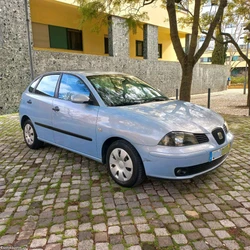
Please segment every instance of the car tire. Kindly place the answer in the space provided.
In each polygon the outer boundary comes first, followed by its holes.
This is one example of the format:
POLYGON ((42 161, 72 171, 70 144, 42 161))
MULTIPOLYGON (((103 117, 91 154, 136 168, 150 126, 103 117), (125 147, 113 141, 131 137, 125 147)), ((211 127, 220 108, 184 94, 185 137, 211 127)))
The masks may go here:
POLYGON ((37 138, 37 134, 33 125, 31 121, 30 120, 26 120, 23 127, 23 134, 25 142, 29 148, 33 149, 37 149, 41 147, 44 143, 37 138))
POLYGON ((136 150, 131 144, 126 141, 122 140, 117 140, 111 144, 107 151, 106 160, 108 171, 113 180, 118 184, 125 187, 131 187, 136 186, 143 182, 146 177, 144 167, 141 158, 136 150))

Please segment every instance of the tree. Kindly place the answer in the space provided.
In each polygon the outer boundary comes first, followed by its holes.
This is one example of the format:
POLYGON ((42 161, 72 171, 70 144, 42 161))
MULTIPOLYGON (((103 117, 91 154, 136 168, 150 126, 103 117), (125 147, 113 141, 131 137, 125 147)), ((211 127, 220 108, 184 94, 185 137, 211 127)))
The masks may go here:
MULTIPOLYGON (((225 41, 215 38, 215 40, 216 44, 220 44, 221 46, 229 44, 231 44, 232 45, 228 46, 231 53, 235 53, 235 48, 243 59, 244 60, 245 60, 248 66, 248 90, 250 90, 250 61, 247 55, 243 53, 243 52, 238 43, 240 35, 241 37, 243 33, 242 23, 243 24, 245 24, 245 31, 248 31, 248 35, 245 35, 249 42, 250 38, 249 36, 250 30, 250 25, 249 21, 250 15, 250 0, 231 0, 226 9, 224 17, 223 16, 224 25, 229 24, 235 24, 237 28, 238 27, 237 31, 235 28, 235 33, 233 34, 228 33, 221 31, 221 36, 225 37, 225 41)), ((248 91, 247 104, 248 107, 250 107, 250 91, 248 91)), ((249 116, 250 114, 250 108, 249 110, 249 116)))
POLYGON ((225 64, 226 55, 225 57, 226 49, 226 45, 223 44, 223 36, 221 34, 221 30, 220 23, 216 29, 216 40, 214 49, 212 53, 212 64, 216 64, 223 65, 225 64))
POLYGON ((117 0, 102 0, 98 1, 94 0, 77 0, 80 6, 80 9, 83 17, 83 21, 92 20, 94 19, 99 20, 99 23, 103 23, 107 20, 108 15, 117 15, 124 12, 123 16, 127 19, 128 26, 133 28, 141 21, 147 19, 147 13, 143 11, 143 7, 147 5, 152 5, 158 2, 162 2, 162 4, 167 10, 170 29, 170 35, 173 46, 182 69, 182 76, 180 90, 180 99, 186 101, 190 101, 193 70, 195 65, 208 46, 217 25, 223 16, 224 10, 227 5, 227 0, 218 0, 219 4, 218 8, 207 30, 207 34, 203 45, 197 51, 197 44, 199 32, 201 8, 206 1, 207 0, 193 0, 194 4, 194 11, 192 12, 185 7, 182 0, 123 0, 125 1, 117 0), (179 4, 190 16, 190 23, 192 30, 188 51, 184 51, 181 42, 179 35, 178 28, 177 11, 176 4, 179 4))
MULTIPOLYGON (((228 37, 228 41, 227 39, 226 44, 227 42, 233 44, 242 58, 245 60, 248 66, 248 93, 247 102, 247 106, 250 107, 250 90, 249 92, 250 88, 250 59, 247 57, 248 56, 244 54, 238 44, 231 35, 232 34, 226 33, 222 33, 222 35, 228 37)), ((249 27, 247 29, 250 33, 250 27, 249 27)), ((250 38, 248 38, 249 39, 250 41, 250 38)), ((250 112, 250 110, 248 111, 250 112)), ((250 115, 250 113, 248 114, 250 115)))

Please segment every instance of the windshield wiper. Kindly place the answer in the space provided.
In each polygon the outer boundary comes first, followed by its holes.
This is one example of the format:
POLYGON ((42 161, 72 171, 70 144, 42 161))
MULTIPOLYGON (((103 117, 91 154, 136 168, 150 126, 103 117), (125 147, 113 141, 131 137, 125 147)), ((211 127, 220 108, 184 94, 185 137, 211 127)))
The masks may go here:
POLYGON ((162 101, 166 101, 170 99, 164 96, 156 96, 158 97, 154 97, 149 99, 144 100, 144 102, 149 102, 162 101))
POLYGON ((143 101, 133 101, 129 102, 123 102, 113 105, 116 106, 123 106, 134 105, 143 103, 143 101))

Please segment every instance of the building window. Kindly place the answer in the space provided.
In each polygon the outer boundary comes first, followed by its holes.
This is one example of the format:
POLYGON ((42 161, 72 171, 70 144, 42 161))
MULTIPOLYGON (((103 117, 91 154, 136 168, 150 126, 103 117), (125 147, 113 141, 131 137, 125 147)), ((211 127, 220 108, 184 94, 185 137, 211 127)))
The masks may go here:
POLYGON ((136 44, 136 56, 138 56, 142 57, 143 55, 143 41, 138 41, 137 39, 136 44))
POLYGON ((49 25, 49 31, 50 47, 52 48, 56 48, 74 50, 83 50, 82 41, 82 31, 80 30, 70 29, 62 27, 54 26, 49 25))
POLYGON ((203 59, 202 57, 200 61, 203 62, 211 62, 212 60, 212 58, 210 57, 204 57, 203 59))
POLYGON ((158 58, 162 58, 162 44, 158 44, 158 58))
POLYGON ((232 61, 239 61, 239 56, 233 56, 232 59, 232 61))
POLYGON ((108 37, 105 36, 104 39, 104 52, 105 54, 109 54, 109 42, 108 43, 109 39, 108 41, 108 37))
POLYGON ((81 30, 67 29, 68 47, 68 49, 73 50, 83 50, 82 43, 82 32, 81 30))

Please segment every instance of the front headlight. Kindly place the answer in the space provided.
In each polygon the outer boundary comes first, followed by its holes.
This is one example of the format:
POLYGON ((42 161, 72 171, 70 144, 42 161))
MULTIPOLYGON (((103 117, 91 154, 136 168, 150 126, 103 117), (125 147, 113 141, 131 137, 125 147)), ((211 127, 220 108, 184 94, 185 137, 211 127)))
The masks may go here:
POLYGON ((163 137, 159 143, 159 145, 170 146, 178 146, 176 147, 182 146, 186 146, 198 144, 198 142, 196 138, 193 133, 179 132, 171 132, 169 133, 163 137))

